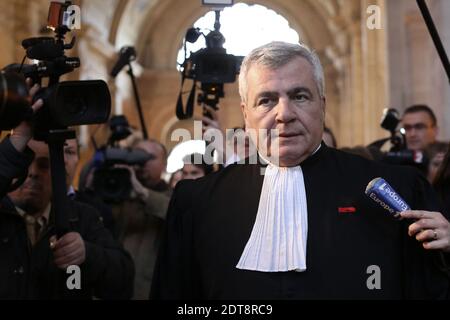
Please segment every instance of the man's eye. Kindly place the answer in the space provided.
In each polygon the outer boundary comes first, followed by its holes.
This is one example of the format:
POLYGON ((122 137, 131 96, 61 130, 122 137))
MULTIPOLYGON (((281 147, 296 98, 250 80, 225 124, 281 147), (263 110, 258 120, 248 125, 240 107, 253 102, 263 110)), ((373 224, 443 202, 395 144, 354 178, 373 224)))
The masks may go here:
POLYGON ((75 153, 75 151, 68 149, 66 149, 64 153, 68 155, 74 155, 75 153))
POLYGON ((296 101, 303 102, 308 100, 309 99, 308 95, 304 94, 296 94, 294 98, 296 101))
POLYGON ((266 106, 270 105, 273 101, 273 99, 267 98, 262 98, 258 101, 258 105, 266 106))

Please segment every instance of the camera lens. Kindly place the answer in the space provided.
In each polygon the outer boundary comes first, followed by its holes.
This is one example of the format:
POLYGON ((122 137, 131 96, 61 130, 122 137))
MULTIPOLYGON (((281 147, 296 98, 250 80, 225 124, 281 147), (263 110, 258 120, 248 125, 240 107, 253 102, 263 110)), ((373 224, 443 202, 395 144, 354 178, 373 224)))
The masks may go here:
POLYGON ((85 115, 88 109, 87 104, 83 98, 76 98, 71 101, 65 106, 68 113, 68 114, 81 117, 81 116, 85 115))
POLYGON ((94 176, 94 180, 93 185, 96 192, 104 201, 110 203, 115 202, 119 202, 129 198, 130 192, 132 188, 131 183, 130 173, 127 169, 121 168, 115 168, 111 167, 109 168, 100 168, 95 171, 94 176))

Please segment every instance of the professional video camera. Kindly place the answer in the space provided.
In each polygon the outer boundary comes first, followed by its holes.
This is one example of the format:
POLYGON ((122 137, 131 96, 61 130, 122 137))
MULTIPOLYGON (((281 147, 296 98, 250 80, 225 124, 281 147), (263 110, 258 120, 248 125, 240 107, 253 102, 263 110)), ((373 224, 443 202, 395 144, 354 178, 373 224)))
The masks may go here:
POLYGON ((107 145, 99 149, 94 156, 94 166, 96 169, 94 173, 93 188, 96 194, 106 202, 110 203, 114 202, 119 203, 129 198, 132 188, 131 177, 129 169, 120 167, 116 165, 139 166, 145 165, 143 164, 154 157, 142 150, 133 150, 119 147, 118 142, 126 138, 131 134, 131 130, 127 120, 124 116, 113 116, 110 121, 110 127, 111 133, 107 145))
MULTIPOLYGON (((201 92, 197 98, 198 105, 206 105, 216 110, 218 109, 217 105, 220 99, 224 97, 224 83, 232 83, 236 81, 236 76, 239 72, 243 57, 227 54, 226 50, 223 46, 225 39, 220 30, 220 10, 215 10, 215 19, 214 30, 210 31, 207 35, 203 34, 198 28, 192 28, 188 29, 185 37, 185 53, 186 51, 186 42, 195 43, 202 34, 205 37, 206 47, 196 52, 192 53, 190 57, 185 60, 182 66, 182 84, 186 78, 194 80, 193 85, 186 107, 186 113, 183 109, 182 96, 181 91, 178 99, 176 113, 178 119, 187 119, 192 117, 196 86, 197 81, 201 83, 201 92)), ((205 107, 203 111, 205 116, 210 116, 205 107)))
POLYGON ((109 118, 111 101, 109 91, 105 82, 100 80, 59 82, 59 78, 63 75, 71 72, 80 66, 80 61, 78 57, 69 57, 65 56, 65 50, 72 49, 75 43, 75 36, 69 44, 64 42, 66 33, 70 31, 70 23, 68 10, 71 6, 71 1, 66 1, 65 3, 51 2, 48 19, 48 27, 55 31, 55 37, 39 37, 22 40, 22 45, 26 52, 26 56, 21 64, 11 64, 4 68, 0 75, 0 130, 9 130, 17 126, 21 121, 33 119, 35 130, 35 138, 41 140, 47 140, 48 131, 63 129, 73 126, 103 123, 109 118), (45 105, 33 116, 28 97, 28 90, 25 79, 30 77, 34 83, 42 84, 43 78, 48 78, 48 86, 42 89, 34 96, 33 101, 42 98, 45 105), (24 64, 25 58, 38 60, 38 64, 24 64))
MULTIPOLYGON (((74 21, 79 20, 80 7, 74 6, 70 1, 63 2, 50 2, 47 27, 55 32, 55 37, 46 37, 30 38, 22 41, 22 46, 27 52, 21 64, 12 64, 3 69, 0 73, 0 130, 9 130, 14 128, 24 120, 32 121, 34 139, 45 141, 49 147, 52 189, 52 211, 56 212, 55 217, 55 227, 57 236, 61 237, 70 230, 67 206, 67 191, 63 148, 65 140, 75 138, 75 131, 67 128, 73 126, 104 123, 109 118, 111 103, 110 93, 105 82, 100 80, 58 82, 61 76, 72 71, 80 65, 79 57, 69 57, 65 56, 65 50, 72 49, 75 43, 75 36, 69 44, 65 44, 65 36, 74 26, 74 21), (42 85, 43 78, 48 78, 47 87, 43 87, 34 95, 32 103, 38 99, 43 99, 43 107, 33 115, 29 98, 29 92, 25 78, 31 78, 33 82, 42 85), (24 64, 26 58, 37 60, 37 64, 24 64)), ((17 186, 27 178, 24 174, 12 188, 17 186)))
POLYGON ((391 146, 388 152, 383 153, 381 160, 386 163, 402 165, 410 165, 426 171, 427 160, 423 153, 419 151, 415 151, 407 149, 405 135, 403 129, 397 130, 398 124, 401 122, 399 113, 396 109, 386 108, 384 111, 381 123, 382 128, 389 131, 391 135, 390 137, 375 141, 368 146, 368 150, 381 150, 386 142, 390 142, 391 146))

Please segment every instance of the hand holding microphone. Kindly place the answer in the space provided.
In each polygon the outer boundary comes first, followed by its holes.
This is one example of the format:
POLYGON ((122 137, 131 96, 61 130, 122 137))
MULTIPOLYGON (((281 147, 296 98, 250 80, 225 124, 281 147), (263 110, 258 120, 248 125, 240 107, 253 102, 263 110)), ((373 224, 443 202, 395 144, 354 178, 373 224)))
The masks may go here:
POLYGON ((394 217, 399 218, 416 219, 416 221, 409 226, 408 233, 411 237, 415 236, 416 240, 422 243, 424 248, 428 250, 441 250, 445 252, 450 252, 450 223, 441 213, 428 211, 412 210, 409 206, 387 182, 381 178, 374 178, 367 186, 365 193, 382 207, 391 213, 394 217))
POLYGON ((410 210, 399 213, 402 218, 415 219, 417 220, 409 226, 408 233, 411 237, 415 236, 418 241, 423 243, 423 248, 430 250, 440 249, 445 252, 450 252, 450 223, 441 213, 437 212, 422 211, 416 210, 410 210))

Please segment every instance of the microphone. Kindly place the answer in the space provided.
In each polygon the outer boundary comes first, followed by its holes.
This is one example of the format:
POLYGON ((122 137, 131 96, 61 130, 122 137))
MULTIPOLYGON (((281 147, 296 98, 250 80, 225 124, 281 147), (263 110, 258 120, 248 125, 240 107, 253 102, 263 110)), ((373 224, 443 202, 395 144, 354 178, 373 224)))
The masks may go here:
POLYGON ((51 61, 57 58, 64 56, 64 45, 57 42, 56 43, 55 39, 48 37, 40 37, 38 38, 31 38, 23 40, 22 43, 23 48, 26 50, 28 59, 43 60, 51 61))
POLYGON ((395 217, 397 217, 399 213, 410 209, 409 205, 406 202, 383 178, 379 177, 369 182, 364 193, 377 203, 384 209, 388 211, 395 217))
POLYGON ((136 56, 136 52, 134 48, 135 47, 131 47, 127 46, 128 47, 122 47, 120 50, 119 54, 119 58, 117 62, 114 66, 110 74, 114 79, 117 75, 123 68, 126 65, 131 61, 135 60, 136 56))

